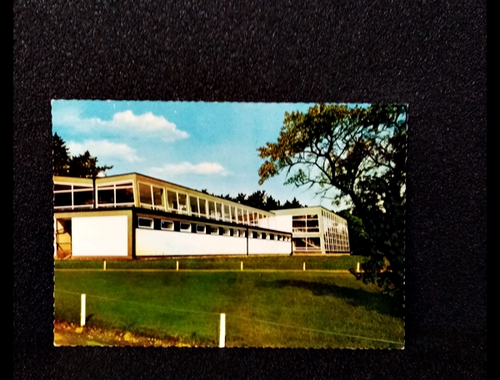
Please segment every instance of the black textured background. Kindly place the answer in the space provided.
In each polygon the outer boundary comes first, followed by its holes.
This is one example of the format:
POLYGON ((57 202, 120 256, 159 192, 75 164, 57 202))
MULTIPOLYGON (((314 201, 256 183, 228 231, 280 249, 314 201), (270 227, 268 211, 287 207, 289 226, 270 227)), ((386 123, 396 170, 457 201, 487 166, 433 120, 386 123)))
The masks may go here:
POLYGON ((469 0, 457 2, 433 1, 406 2, 388 1, 255 1, 128 1, 27 1, 14 2, 14 229, 13 354, 15 379, 49 378, 54 379, 260 378, 467 379, 486 378, 486 2, 469 0), (53 348, 53 246, 50 102, 51 98, 293 102, 405 102, 410 106, 408 166, 406 349, 402 351, 229 349, 53 348))

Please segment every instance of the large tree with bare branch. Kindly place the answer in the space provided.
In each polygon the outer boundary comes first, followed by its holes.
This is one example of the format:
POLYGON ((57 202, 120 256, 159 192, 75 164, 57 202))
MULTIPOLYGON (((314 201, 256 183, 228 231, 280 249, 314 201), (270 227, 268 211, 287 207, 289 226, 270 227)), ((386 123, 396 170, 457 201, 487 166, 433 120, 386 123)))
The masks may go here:
POLYGON ((365 273, 362 277, 365 282, 373 282, 384 288, 387 293, 402 301, 404 277, 404 228, 406 176, 407 110, 406 105, 374 105, 365 107, 329 104, 319 104, 304 112, 287 112, 277 142, 270 142, 258 149, 260 157, 266 160, 259 169, 260 185, 269 178, 284 172, 288 175, 285 184, 308 187, 326 197, 334 188, 333 201, 338 204, 343 201, 351 205, 354 214, 362 219, 370 242, 370 259, 363 267, 365 273))

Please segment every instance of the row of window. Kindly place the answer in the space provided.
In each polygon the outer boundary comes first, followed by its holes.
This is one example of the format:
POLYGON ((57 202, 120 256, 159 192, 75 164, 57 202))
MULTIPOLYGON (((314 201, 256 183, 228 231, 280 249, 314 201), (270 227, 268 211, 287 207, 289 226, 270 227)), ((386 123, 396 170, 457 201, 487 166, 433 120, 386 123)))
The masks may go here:
POLYGON ((319 232, 319 222, 318 215, 317 214, 313 215, 298 215, 292 216, 292 232, 300 232, 315 233, 319 232))
MULTIPOLYGON (((76 185, 74 184, 54 184, 54 202, 55 208, 69 208, 73 209, 84 208, 92 208, 94 203, 93 194, 93 186, 85 184, 76 185)), ((129 182, 106 184, 96 186, 96 207, 134 206, 134 201, 133 182, 129 182)))
MULTIPOLYGON (((205 234, 239 237, 248 237, 246 229, 232 228, 233 227, 209 225, 197 223, 178 221, 174 221, 163 219, 157 220, 152 218, 142 217, 138 217, 138 227, 140 228, 182 232, 205 234)), ((291 240, 290 236, 282 234, 271 233, 249 230, 250 238, 283 241, 289 241, 291 240)))
POLYGON ((259 225, 258 221, 267 217, 266 215, 248 209, 210 200, 202 197, 189 195, 181 191, 177 191, 139 182, 140 203, 142 207, 157 209, 174 213, 187 214, 198 217, 255 226, 259 225))
POLYGON ((293 238, 293 241, 294 251, 321 251, 321 239, 318 237, 313 237, 311 238, 293 238))
MULTIPOLYGON (((197 196, 189 195, 181 191, 177 191, 139 182, 139 199, 141 207, 167 211, 172 213, 187 214, 198 217, 248 225, 258 226, 261 219, 265 219, 267 215, 245 208, 211 200, 197 196)), ((93 186, 89 184, 54 184, 54 198, 55 208, 61 209, 66 208, 76 209, 83 208, 93 208, 93 186)), ((113 207, 126 207, 134 205, 134 188, 132 180, 120 183, 102 184, 96 186, 96 208, 113 207)))

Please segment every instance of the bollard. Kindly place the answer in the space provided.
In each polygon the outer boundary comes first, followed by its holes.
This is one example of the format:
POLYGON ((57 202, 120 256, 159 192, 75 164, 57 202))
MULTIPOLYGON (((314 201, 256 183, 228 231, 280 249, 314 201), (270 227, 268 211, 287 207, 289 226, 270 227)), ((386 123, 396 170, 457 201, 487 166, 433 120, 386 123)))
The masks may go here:
POLYGON ((240 270, 243 270, 243 263, 241 260, 240 266, 240 270))
POLYGON ((103 265, 103 270, 106 270, 106 260, 104 260, 103 265))
POLYGON ((179 263, 180 262, 176 261, 176 270, 179 270, 179 263))
POLYGON ((224 348, 225 346, 225 315, 226 314, 222 313, 220 315, 220 329, 219 346, 220 348, 224 348))
POLYGON ((360 264, 361 263, 357 262, 356 272, 360 272, 360 264))
POLYGON ((303 266, 303 271, 307 270, 306 269, 306 264, 304 261, 303 266))
POLYGON ((85 294, 81 294, 81 311, 80 320, 80 324, 82 327, 85 326, 86 318, 86 296, 85 294))

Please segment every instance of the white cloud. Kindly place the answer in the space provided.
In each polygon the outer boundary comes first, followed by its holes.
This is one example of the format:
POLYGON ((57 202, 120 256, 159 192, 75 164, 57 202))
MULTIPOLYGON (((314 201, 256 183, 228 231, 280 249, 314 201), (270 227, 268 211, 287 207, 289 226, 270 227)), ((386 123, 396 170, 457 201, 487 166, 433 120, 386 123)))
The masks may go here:
POLYGON ((82 143, 70 141, 65 144, 69 149, 70 155, 75 156, 83 153, 88 150, 91 155, 98 158, 100 163, 101 158, 112 158, 129 162, 134 162, 139 161, 136 150, 123 143, 115 143, 104 140, 86 140, 82 143))
POLYGON ((170 122, 162 116, 156 116, 151 112, 140 115, 134 115, 132 111, 128 110, 127 111, 115 113, 111 122, 109 123, 115 128, 124 128, 134 130, 142 133, 145 131, 160 131, 166 134, 162 137, 166 140, 171 141, 182 139, 189 137, 188 133, 184 131, 178 130, 176 124, 170 122))
POLYGON ((77 128, 89 134, 97 132, 101 132, 103 128, 124 133, 130 133, 134 135, 141 135, 148 132, 155 132, 160 133, 160 138, 165 141, 174 141, 190 137, 188 133, 177 129, 176 124, 169 121, 163 116, 157 116, 150 112, 145 113, 141 115, 136 115, 130 110, 115 113, 111 120, 103 120, 99 118, 82 118, 77 109, 67 109, 53 113, 53 123, 58 126, 71 127, 77 128))
POLYGON ((155 175, 162 176, 169 176, 183 174, 213 175, 218 175, 225 176, 229 173, 223 166, 218 163, 209 162, 205 162, 194 164, 187 162, 182 162, 175 164, 167 164, 161 167, 152 168, 150 171, 155 175))

